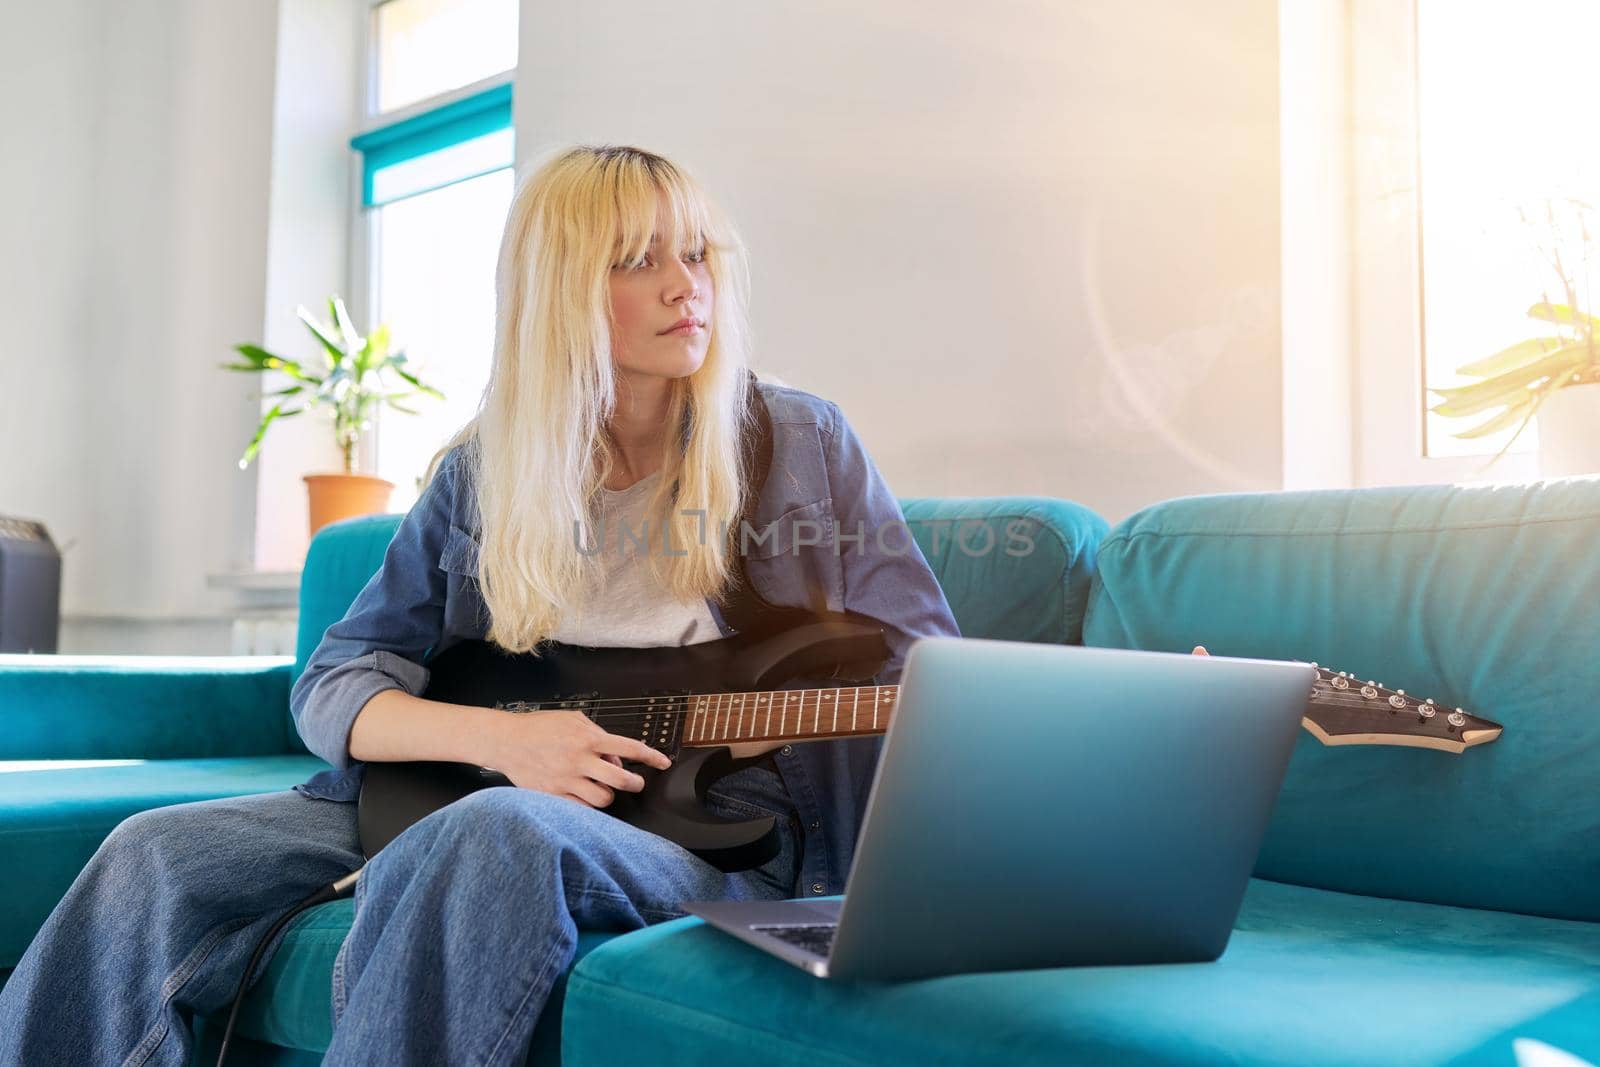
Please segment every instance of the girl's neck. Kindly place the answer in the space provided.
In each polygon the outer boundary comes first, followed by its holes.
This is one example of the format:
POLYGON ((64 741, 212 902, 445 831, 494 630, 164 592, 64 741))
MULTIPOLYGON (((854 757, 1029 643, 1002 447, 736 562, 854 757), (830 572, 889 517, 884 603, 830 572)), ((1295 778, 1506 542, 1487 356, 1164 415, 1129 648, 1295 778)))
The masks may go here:
POLYGON ((607 428, 613 448, 614 465, 604 487, 614 490, 625 489, 653 473, 661 467, 665 440, 665 424, 670 403, 670 383, 667 379, 651 377, 636 378, 625 373, 619 376, 617 405, 607 428))

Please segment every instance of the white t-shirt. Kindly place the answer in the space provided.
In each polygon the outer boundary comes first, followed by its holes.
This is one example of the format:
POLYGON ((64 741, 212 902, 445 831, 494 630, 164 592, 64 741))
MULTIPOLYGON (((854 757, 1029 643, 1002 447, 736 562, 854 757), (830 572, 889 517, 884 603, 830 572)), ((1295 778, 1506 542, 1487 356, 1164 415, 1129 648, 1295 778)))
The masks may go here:
MULTIPOLYGON (((663 552, 663 540, 659 522, 653 519, 645 526, 644 506, 660 477, 659 471, 621 491, 600 488, 599 527, 583 545, 583 551, 593 553, 600 532, 604 535, 604 547, 598 550, 598 574, 585 590, 576 610, 568 613, 551 637, 560 643, 597 647, 646 647, 679 646, 721 639, 721 633, 704 599, 680 603, 652 578, 646 554, 663 552)), ((683 546, 673 542, 673 551, 681 551, 683 546)))

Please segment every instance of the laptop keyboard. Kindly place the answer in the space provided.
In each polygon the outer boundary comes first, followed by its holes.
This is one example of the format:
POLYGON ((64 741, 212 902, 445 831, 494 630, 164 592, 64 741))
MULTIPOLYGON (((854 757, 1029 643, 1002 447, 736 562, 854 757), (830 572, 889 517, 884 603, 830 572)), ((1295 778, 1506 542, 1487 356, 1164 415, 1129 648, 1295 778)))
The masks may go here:
POLYGON ((829 956, 838 924, 820 923, 816 924, 752 924, 751 929, 764 933, 823 957, 829 956))

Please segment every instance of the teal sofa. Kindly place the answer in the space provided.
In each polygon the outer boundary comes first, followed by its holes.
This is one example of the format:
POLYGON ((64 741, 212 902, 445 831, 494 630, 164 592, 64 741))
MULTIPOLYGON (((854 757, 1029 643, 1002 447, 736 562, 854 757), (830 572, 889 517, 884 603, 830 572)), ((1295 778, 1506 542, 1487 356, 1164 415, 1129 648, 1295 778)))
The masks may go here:
MULTIPOLYGON (((902 1064, 1565 1064, 1600 1059, 1600 670, 1600 629, 1600 478, 1521 485, 1197 496, 1151 506, 1111 529, 1089 510, 1051 499, 903 500, 908 519, 967 636, 1182 651, 1203 642, 1216 654, 1317 660, 1503 722, 1502 739, 1458 756, 1420 749, 1326 746, 1301 737, 1228 950, 1215 964, 1038 970, 853 987, 819 981, 686 918, 630 933, 584 932, 578 959, 541 1024, 529 1062, 593 1066, 627 1063, 902 1064), (985 538, 950 536, 960 521, 1030 529, 1036 548, 1030 556, 968 552, 985 538)), ((300 747, 287 720, 287 687, 325 626, 338 617, 377 566, 398 517, 384 516, 331 526, 315 539, 304 573, 298 660, 74 660, 0 656, 0 705, 11 728, 1 738, 0 843, 12 878, 0 936, 0 965, 9 966, 100 839, 126 813, 163 803, 286 787, 321 765, 300 747)), ((312 910, 297 921, 245 1007, 239 1063, 315 1063, 329 1035, 332 958, 351 921, 348 900, 312 910)), ((1113 807, 1116 797, 1079 797, 1077 803, 1113 807)), ((216 1020, 200 1020, 203 1056, 216 1020)))

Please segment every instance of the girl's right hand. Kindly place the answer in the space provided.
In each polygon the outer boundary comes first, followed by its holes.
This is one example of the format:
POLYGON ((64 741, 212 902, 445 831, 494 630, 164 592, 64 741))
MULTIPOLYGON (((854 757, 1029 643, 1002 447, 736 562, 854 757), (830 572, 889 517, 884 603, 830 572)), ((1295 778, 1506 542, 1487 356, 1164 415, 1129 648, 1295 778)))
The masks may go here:
POLYGON ((516 786, 562 796, 596 808, 606 807, 613 801, 616 789, 639 793, 645 784, 642 776, 621 766, 624 759, 666 770, 671 766, 670 758, 641 741, 609 733, 576 710, 553 710, 527 713, 503 712, 490 743, 493 750, 485 765, 491 764, 516 786))

